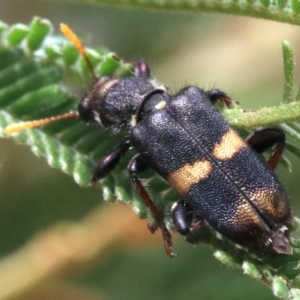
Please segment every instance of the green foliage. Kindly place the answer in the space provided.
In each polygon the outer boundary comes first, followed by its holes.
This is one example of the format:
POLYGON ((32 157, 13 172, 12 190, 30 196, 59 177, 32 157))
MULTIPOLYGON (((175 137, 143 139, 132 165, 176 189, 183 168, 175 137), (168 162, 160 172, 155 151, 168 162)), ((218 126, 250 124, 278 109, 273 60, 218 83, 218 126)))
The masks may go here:
POLYGON ((149 9, 154 9, 162 11, 175 11, 196 13, 197 12, 206 12, 231 14, 248 16, 272 20, 298 25, 300 24, 300 19, 299 15, 300 11, 300 4, 298 0, 245 0, 214 0, 210 1, 202 0, 114 0, 113 3, 109 0, 89 0, 89 2, 96 4, 102 4, 119 6, 124 7, 129 7, 149 9))
MULTIPOLYGON (((80 81, 86 83, 92 80, 85 63, 73 45, 58 35, 50 35, 52 26, 49 21, 35 18, 29 26, 18 24, 9 27, 1 22, 0 27, 1 36, 0 51, 0 137, 8 137, 2 132, 6 126, 13 123, 57 115, 75 109, 79 100, 65 87, 75 85, 80 81)), ((12 136, 17 142, 29 145, 34 153, 45 158, 49 164, 73 176, 76 182, 82 185, 89 185, 93 169, 99 160, 115 146, 119 143, 123 133, 114 134, 107 138, 109 133, 93 125, 88 126, 79 120, 68 120, 38 128, 24 131, 12 136)), ((299 281, 297 269, 300 257, 300 243, 292 238, 294 252, 292 256, 266 257, 235 248, 229 241, 217 239, 210 229, 202 228, 202 241, 217 249, 214 254, 216 258, 226 265, 233 267, 239 266, 247 274, 268 284, 276 296, 283 299, 299 299, 299 281)), ((291 46, 284 41, 283 50, 285 81, 282 104, 275 107, 262 108, 256 111, 246 112, 237 105, 230 109, 223 109, 223 113, 230 123, 241 131, 271 125, 280 125, 289 136, 300 142, 300 102, 295 100, 294 74, 294 60, 291 46)), ((219 11, 258 16, 298 24, 297 14, 300 6, 295 2, 279 1, 270 3, 269 1, 247 1, 247 11, 245 2, 235 1, 217 1, 213 2, 191 1, 129 1, 118 1, 122 4, 155 8, 188 10, 219 11)), ((125 203, 131 203, 139 216, 155 222, 145 206, 133 190, 128 176, 124 176, 129 158, 133 153, 129 153, 117 170, 100 182, 103 199, 111 202, 119 200, 125 203)), ((101 49, 100 51, 88 49, 88 53, 98 76, 117 74, 124 76, 130 73, 129 64, 114 59, 114 54, 101 49)), ((167 213, 177 194, 163 182, 150 172, 147 177, 158 205, 167 213)), ((288 143, 287 150, 300 158, 300 149, 288 143)), ((290 167, 290 162, 285 158, 285 165, 290 167)), ((172 227, 170 220, 167 220, 168 226, 172 227)))
POLYGON ((283 103, 289 103, 293 101, 293 95, 294 75, 294 67, 295 63, 294 61, 294 57, 291 45, 286 41, 285 40, 282 44, 283 53, 284 69, 285 79, 284 90, 283 99, 283 103))

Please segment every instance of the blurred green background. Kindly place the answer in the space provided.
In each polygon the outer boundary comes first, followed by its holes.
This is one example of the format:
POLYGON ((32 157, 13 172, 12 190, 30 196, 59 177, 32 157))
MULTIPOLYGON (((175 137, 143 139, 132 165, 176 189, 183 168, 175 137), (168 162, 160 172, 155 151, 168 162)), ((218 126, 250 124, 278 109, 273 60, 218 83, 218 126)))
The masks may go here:
MULTIPOLYGON (((245 108, 254 108, 279 103, 282 96, 283 78, 281 44, 282 40, 288 40, 294 48, 296 60, 300 62, 300 36, 298 27, 267 21, 238 17, 218 15, 199 15, 172 13, 163 13, 135 10, 126 10, 60 1, 0 0, 0 19, 8 23, 22 22, 27 24, 36 15, 50 19, 58 33, 59 22, 67 23, 75 32, 84 36, 87 45, 104 46, 113 51, 126 60, 142 56, 150 65, 157 79, 175 91, 188 84, 194 84, 206 89, 216 87, 225 91, 245 108)), ((109 249, 94 267, 77 273, 72 278, 73 282, 94 292, 90 299, 204 299, 274 299, 270 291, 259 282, 242 275, 240 270, 229 269, 213 258, 211 249, 204 246, 191 247, 179 236, 175 241, 174 251, 180 253, 180 257, 170 260, 165 253, 158 233, 156 238, 145 230, 146 222, 142 220, 137 223, 147 240, 140 243, 124 238, 126 242, 109 249)), ((34 156, 26 147, 18 146, 11 140, 0 140, 0 254, 4 257, 20 247, 37 232, 47 228, 58 221, 80 220, 101 202, 99 190, 92 188, 80 188, 74 183, 73 179, 48 166, 45 161, 34 156)), ((300 164, 294 157, 290 157, 293 163, 293 174, 279 166, 277 172, 289 193, 295 214, 299 215, 300 208, 298 203, 300 164)), ((296 65, 296 79, 299 83, 299 69, 296 65)), ((123 215, 117 215, 115 221, 117 227, 118 219, 123 215)))

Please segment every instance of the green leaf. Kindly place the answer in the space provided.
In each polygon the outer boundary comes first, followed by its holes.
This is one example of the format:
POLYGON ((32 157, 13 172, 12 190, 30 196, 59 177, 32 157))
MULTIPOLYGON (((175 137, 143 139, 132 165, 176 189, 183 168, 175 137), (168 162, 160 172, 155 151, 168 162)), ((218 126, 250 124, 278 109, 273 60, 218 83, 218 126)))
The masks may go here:
POLYGON ((273 285, 272 286, 275 297, 276 296, 282 299, 287 299, 288 297, 288 288, 286 282, 280 277, 275 277, 273 281, 273 285))
POLYGON ((45 39, 48 34, 51 30, 51 24, 48 20, 35 17, 32 21, 30 25, 30 30, 28 35, 27 36, 27 45, 30 50, 33 51, 37 50, 45 39))
POLYGON ((29 30, 28 27, 22 24, 17 24, 13 26, 11 26, 10 30, 7 35, 7 40, 10 45, 15 46, 19 45, 26 36, 27 35, 29 30))
POLYGON ((114 0, 113 2, 110 0, 88 0, 95 4, 103 5, 103 4, 112 6, 127 7, 163 11, 174 11, 196 13, 201 13, 205 12, 210 13, 217 13, 251 16, 251 17, 267 19, 296 25, 300 25, 300 5, 299 0, 293 0, 289 1, 285 0, 245 0, 209 0, 211 1, 203 0, 114 0))
POLYGON ((295 66, 293 51, 291 46, 289 42, 285 41, 282 44, 283 53, 284 71, 285 77, 284 88, 283 101, 284 103, 288 103, 293 101, 293 90, 294 82, 293 84, 294 76, 294 64, 295 66))

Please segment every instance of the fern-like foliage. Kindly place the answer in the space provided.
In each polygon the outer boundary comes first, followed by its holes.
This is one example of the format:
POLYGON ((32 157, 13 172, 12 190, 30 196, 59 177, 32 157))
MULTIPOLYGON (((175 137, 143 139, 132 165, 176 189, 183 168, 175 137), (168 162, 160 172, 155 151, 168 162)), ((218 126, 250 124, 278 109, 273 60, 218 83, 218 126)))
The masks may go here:
POLYGON ((113 3, 109 0, 90 0, 90 2, 101 4, 148 9, 163 11, 174 11, 195 13, 197 12, 218 13, 248 16, 278 21, 298 25, 300 24, 300 4, 298 0, 114 0, 113 3))
MULTIPOLYGON (((52 25, 46 20, 35 18, 29 26, 18 24, 9 27, 5 24, 0 24, 1 41, 0 50, 0 136, 7 138, 2 131, 7 125, 17 122, 57 115, 76 108, 79 98, 70 92, 69 87, 81 81, 87 83, 91 78, 85 63, 73 45, 58 35, 50 35, 52 25)), ((12 136, 17 142, 29 145, 36 155, 45 157, 49 164, 73 176, 76 182, 82 185, 89 185, 93 169, 100 159, 123 139, 122 133, 110 134, 97 126, 87 125, 79 120, 67 120, 39 128, 24 131, 12 136)), ((294 252, 293 256, 263 256, 235 248, 230 241, 216 239, 214 232, 207 228, 203 228, 201 233, 203 242, 212 246, 215 250, 215 257, 227 265, 241 267, 245 273, 266 283, 272 288, 275 295, 283 299, 299 299, 300 295, 299 275, 300 242, 292 238, 294 252)), ((264 108, 257 111, 246 112, 236 104, 232 109, 224 109, 223 113, 231 125, 245 133, 252 128, 274 125, 281 126, 288 135, 300 142, 300 102, 295 100, 293 79, 294 61, 291 45, 284 41, 283 49, 285 80, 282 104, 275 107, 264 108)), ((128 176, 124 176, 131 151, 114 172, 101 181, 102 198, 108 201, 121 201, 125 203, 131 203, 139 216, 155 222, 145 206, 133 189, 128 176)), ((131 73, 129 65, 121 61, 115 61, 113 53, 101 49, 99 51, 88 49, 88 53, 98 76, 117 74, 121 77, 131 73)), ((171 204, 178 198, 174 191, 153 174, 149 173, 147 185, 151 182, 152 193, 158 206, 168 214, 171 204)), ((272 4, 262 1, 244 1, 243 5, 250 7, 267 7, 272 4)), ((203 5, 209 7, 209 2, 193 1, 175 1, 178 5, 185 3, 186 7, 203 5)), ((287 150, 300 157, 300 150, 288 143, 287 150)), ((291 2, 278 2, 272 5, 281 5, 282 9, 289 5, 290 9, 296 5, 291 2)), ((152 1, 152 7, 160 2, 175 6, 174 1, 152 1)), ((233 8, 242 5, 237 1, 230 1, 233 8)), ((284 157, 284 164, 290 167, 289 161, 284 157)), ((296 218, 295 229, 299 226, 296 218)), ((224 3, 218 1, 220 8, 224 3)), ((127 0, 128 3, 140 2, 127 0)), ((167 220, 168 226, 172 227, 171 223, 167 220)), ((151 1, 140 1, 145 4, 151 1)))

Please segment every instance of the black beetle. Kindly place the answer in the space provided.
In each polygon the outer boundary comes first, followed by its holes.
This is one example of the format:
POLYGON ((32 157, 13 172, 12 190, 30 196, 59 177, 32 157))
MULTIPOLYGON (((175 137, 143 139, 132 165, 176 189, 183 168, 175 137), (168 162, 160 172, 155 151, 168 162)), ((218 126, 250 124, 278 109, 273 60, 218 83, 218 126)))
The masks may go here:
MULTIPOLYGON (((185 87, 172 96, 164 86, 159 86, 153 78, 146 63, 141 60, 132 62, 134 75, 121 79, 106 77, 96 78, 90 62, 80 41, 66 25, 62 25, 62 32, 74 42, 88 63, 95 80, 92 87, 78 105, 78 110, 61 116, 9 126, 5 132, 9 133, 67 118, 78 116, 86 122, 96 122, 107 128, 127 131, 129 136, 99 163, 91 180, 95 183, 111 172, 130 147, 134 148, 137 153, 129 163, 129 173, 139 194, 156 218, 158 225, 162 230, 166 250, 169 255, 173 257, 171 235, 164 222, 164 215, 152 200, 138 178, 139 173, 150 167, 170 184, 182 195, 182 199, 174 204, 170 211, 175 228, 192 242, 196 242, 192 235, 201 225, 209 225, 219 233, 239 245, 256 249, 266 253, 292 254, 292 250, 288 239, 292 221, 292 217, 287 194, 273 172, 282 153, 285 143, 285 135, 280 129, 269 128, 258 131, 245 141, 232 129, 214 106, 218 100, 230 107, 231 99, 223 92, 216 89, 204 91, 194 86, 185 87), (267 163, 258 154, 275 145, 275 149, 267 163)), ((151 230, 157 229, 151 225, 151 230)))

